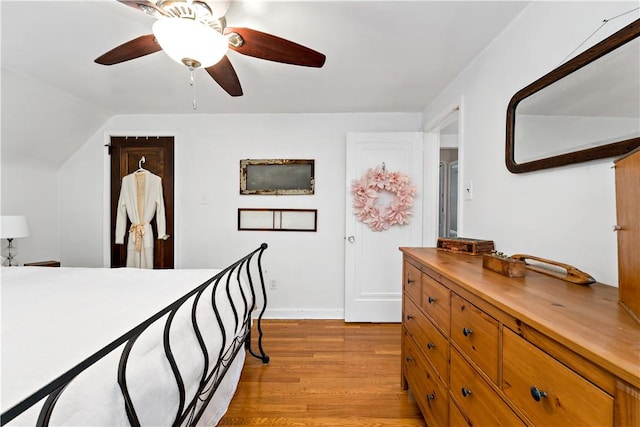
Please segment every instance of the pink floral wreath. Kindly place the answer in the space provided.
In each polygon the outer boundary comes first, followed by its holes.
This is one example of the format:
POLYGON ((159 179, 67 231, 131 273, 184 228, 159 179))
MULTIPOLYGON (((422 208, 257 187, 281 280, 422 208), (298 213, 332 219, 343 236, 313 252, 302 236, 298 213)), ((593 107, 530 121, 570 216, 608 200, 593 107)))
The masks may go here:
POLYGON ((408 175, 398 172, 387 172, 384 166, 369 170, 361 179, 352 181, 351 191, 353 195, 353 211, 358 220, 366 224, 374 231, 383 231, 395 224, 404 225, 410 222, 409 218, 412 213, 413 197, 416 193, 416 187, 410 185, 408 175), (382 191, 392 192, 395 196, 388 206, 380 207, 376 206, 379 196, 382 191))

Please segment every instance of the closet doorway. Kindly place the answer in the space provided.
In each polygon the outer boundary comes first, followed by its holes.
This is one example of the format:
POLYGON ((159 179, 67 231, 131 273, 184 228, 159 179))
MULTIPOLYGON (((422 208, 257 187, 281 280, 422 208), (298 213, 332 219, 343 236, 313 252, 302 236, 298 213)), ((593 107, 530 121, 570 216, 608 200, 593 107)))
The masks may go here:
MULTIPOLYGON (((174 269, 174 137, 121 137, 111 136, 109 149, 111 169, 110 180, 110 226, 111 268, 126 266, 127 246, 129 233, 125 233, 125 239, 124 244, 115 244, 116 211, 123 177, 134 172, 141 166, 162 179, 166 221, 166 232, 170 237, 166 240, 158 240, 156 220, 155 216, 151 223, 154 236, 154 269, 174 269), (144 156, 144 163, 139 163, 144 156)), ((127 219, 127 230, 130 224, 127 219)))

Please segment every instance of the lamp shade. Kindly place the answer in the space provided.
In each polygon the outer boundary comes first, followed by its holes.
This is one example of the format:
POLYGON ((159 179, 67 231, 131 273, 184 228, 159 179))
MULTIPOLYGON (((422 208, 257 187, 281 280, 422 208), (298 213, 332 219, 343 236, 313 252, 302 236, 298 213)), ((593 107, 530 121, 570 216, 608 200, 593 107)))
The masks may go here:
POLYGON ((215 64, 221 60, 228 51, 228 39, 208 25, 194 19, 173 17, 159 19, 153 25, 153 32, 156 39, 164 51, 177 62, 196 67, 200 66, 206 68, 215 64))
POLYGON ((3 215, 1 218, 0 229, 0 237, 9 239, 16 238, 20 238, 29 236, 29 231, 26 218, 25 216, 7 216, 3 215))

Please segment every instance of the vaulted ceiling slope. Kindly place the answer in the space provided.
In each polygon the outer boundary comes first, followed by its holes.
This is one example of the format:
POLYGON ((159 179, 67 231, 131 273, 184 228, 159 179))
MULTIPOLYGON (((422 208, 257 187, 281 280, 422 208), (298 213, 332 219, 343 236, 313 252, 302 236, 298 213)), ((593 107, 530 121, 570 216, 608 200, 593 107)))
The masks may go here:
MULTIPOLYGON (((121 43, 150 32, 154 18, 114 0, 66 1, 2 1, 0 5, 2 18, 2 63, 3 151, 17 134, 29 144, 41 134, 25 135, 29 127, 43 127, 46 132, 54 131, 58 117, 69 138, 74 139, 74 120, 69 121, 69 109, 82 111, 88 125, 98 128, 105 118, 120 114, 193 114, 192 99, 197 98, 197 113, 270 113, 419 112, 528 5, 522 1, 230 1, 226 17, 229 26, 248 27, 289 39, 324 53, 327 58, 324 67, 318 69, 280 64, 249 57, 230 51, 228 55, 242 83, 244 96, 231 98, 202 70, 195 70, 195 91, 189 86, 189 71, 161 52, 113 66, 97 65, 94 59, 121 43), (6 90, 5 69, 12 80, 21 80, 21 90, 6 90), (60 94, 65 101, 57 106, 55 94, 60 94), (39 115, 29 114, 32 108, 41 110, 39 115), (8 108, 11 123, 4 123, 8 108)), ((86 130, 82 125, 81 141, 56 141, 76 148, 86 140, 86 130)))

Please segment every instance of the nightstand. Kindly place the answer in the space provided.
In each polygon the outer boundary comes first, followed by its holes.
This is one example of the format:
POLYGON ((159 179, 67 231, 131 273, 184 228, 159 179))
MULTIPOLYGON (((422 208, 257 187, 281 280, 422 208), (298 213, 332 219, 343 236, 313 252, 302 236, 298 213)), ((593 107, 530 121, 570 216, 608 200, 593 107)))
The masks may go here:
POLYGON ((28 263, 24 263, 24 266, 31 266, 52 267, 60 267, 61 265, 60 261, 49 260, 47 261, 34 262, 28 263))

